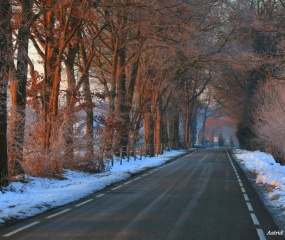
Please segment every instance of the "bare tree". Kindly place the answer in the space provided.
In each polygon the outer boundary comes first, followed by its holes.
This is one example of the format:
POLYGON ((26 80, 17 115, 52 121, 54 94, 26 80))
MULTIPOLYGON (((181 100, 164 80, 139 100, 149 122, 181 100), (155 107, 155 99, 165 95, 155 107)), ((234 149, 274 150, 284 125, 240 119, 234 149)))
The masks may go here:
POLYGON ((266 83, 259 91, 255 98, 256 104, 255 110, 253 115, 255 122, 253 128, 259 140, 259 144, 258 148, 262 148, 270 153, 274 156, 276 161, 284 165, 285 159, 285 151, 284 147, 285 129, 284 117, 285 109, 285 88, 284 84, 275 80, 266 83))
POLYGON ((42 99, 43 117, 45 121, 44 130, 45 128, 45 135, 42 144, 43 149, 51 147, 50 139, 52 130, 52 123, 56 118, 58 114, 59 102, 59 90, 61 79, 63 57, 70 41, 74 40, 77 32, 81 26, 85 15, 90 6, 87 4, 80 3, 76 1, 57 1, 49 0, 51 1, 41 2, 40 9, 44 9, 42 17, 37 21, 33 31, 33 35, 32 39, 36 49, 43 60, 44 70, 44 77, 42 85, 42 99), (73 21, 75 17, 78 21, 73 21))
POLYGON ((131 114, 133 103, 135 89, 138 79, 138 75, 140 58, 145 41, 145 30, 149 24, 142 13, 146 11, 146 4, 135 1, 120 0, 110 2, 104 9, 104 15, 108 24, 100 36, 100 44, 96 48, 96 55, 93 62, 94 66, 99 73, 99 79, 104 88, 104 95, 107 95, 109 105, 108 116, 103 119, 103 123, 105 126, 106 135, 110 141, 109 146, 114 147, 116 151, 122 146, 124 154, 129 141, 129 136, 131 129, 131 114))
POLYGON ((229 20, 224 29, 230 33, 227 41, 222 51, 224 58, 220 68, 218 68, 221 74, 221 81, 217 82, 217 92, 219 96, 220 103, 228 109, 228 113, 238 119, 237 137, 239 138, 240 147, 249 149, 251 140, 257 137, 251 128, 255 120, 253 114, 255 101, 254 100, 254 94, 258 91, 259 87, 269 79, 278 75, 282 79, 279 73, 280 69, 276 64, 276 58, 283 59, 284 55, 277 52, 278 43, 282 41, 281 27, 284 20, 283 8, 280 1, 246 1, 241 0, 234 2, 229 2, 225 4, 228 12, 229 20))
MULTIPOLYGON (((40 14, 40 11, 36 16, 33 12, 33 1, 30 0, 26 1, 18 1, 21 10, 20 17, 20 23, 15 20, 15 24, 19 27, 15 29, 16 40, 15 48, 17 53, 16 64, 14 72, 15 79, 10 82, 10 88, 12 99, 12 108, 10 120, 10 129, 9 133, 10 137, 9 142, 9 162, 11 173, 18 174, 24 172, 21 165, 23 160, 23 149, 25 129, 26 107, 26 90, 28 74, 28 70, 29 58, 28 54, 30 34, 30 29, 33 23, 40 14)), ((14 13, 14 17, 18 16, 14 13)))
POLYGON ((0 187, 8 185, 8 165, 7 142, 7 91, 9 72, 11 69, 12 57, 11 59, 12 53, 12 43, 11 20, 12 17, 11 12, 11 8, 9 0, 1 0, 0 3, 0 135, 1 133, 0 142, 0 187))

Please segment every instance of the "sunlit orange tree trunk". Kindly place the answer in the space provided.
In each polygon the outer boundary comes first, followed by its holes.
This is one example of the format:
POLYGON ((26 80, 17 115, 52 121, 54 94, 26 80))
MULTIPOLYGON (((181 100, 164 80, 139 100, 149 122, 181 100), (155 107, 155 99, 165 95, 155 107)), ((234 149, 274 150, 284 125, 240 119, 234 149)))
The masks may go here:
POLYGON ((33 1, 29 0, 25 1, 18 1, 20 5, 21 10, 20 17, 21 18, 20 22, 15 21, 15 27, 19 26, 16 36, 17 41, 16 46, 17 51, 16 66, 14 72, 14 78, 10 83, 10 87, 12 102, 12 108, 10 120, 10 129, 9 133, 10 137, 9 142, 9 160, 10 170, 12 174, 18 174, 23 172, 21 164, 23 160, 23 149, 25 128, 26 94, 26 90, 28 70, 28 53, 29 47, 30 29, 33 23, 40 13, 37 15, 33 15, 33 1))
POLYGON ((51 136, 54 123, 58 114, 59 100, 59 90, 61 79, 63 56, 68 46, 68 43, 73 39, 82 23, 83 18, 86 11, 85 6, 89 6, 82 3, 82 4, 76 1, 64 1, 60 2, 52 0, 48 0, 42 3, 45 10, 42 19, 37 23, 39 24, 33 33, 37 39, 37 43, 41 45, 41 49, 38 45, 36 48, 43 59, 44 67, 44 77, 42 90, 43 102, 44 133, 42 144, 43 149, 50 148, 51 147, 51 136), (77 18, 76 25, 74 19, 75 15, 77 18))

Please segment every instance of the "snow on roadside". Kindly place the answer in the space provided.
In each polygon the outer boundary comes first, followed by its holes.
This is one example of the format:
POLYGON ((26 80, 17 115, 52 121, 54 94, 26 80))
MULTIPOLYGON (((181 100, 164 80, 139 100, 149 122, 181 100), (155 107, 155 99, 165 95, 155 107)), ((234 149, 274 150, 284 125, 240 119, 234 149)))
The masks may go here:
POLYGON ((92 174, 81 172, 66 170, 63 176, 67 180, 61 180, 37 178, 29 176, 28 179, 28 183, 13 182, 0 193, 0 225, 12 218, 21 219, 41 213, 49 209, 60 206, 79 199, 100 190, 113 183, 127 179, 133 174, 138 173, 148 168, 161 165, 168 161, 173 157, 184 153, 184 151, 172 151, 166 152, 162 156, 150 158, 149 157, 135 160, 131 157, 130 161, 124 160, 122 166, 117 160, 111 170, 102 173, 92 174))
POLYGON ((257 151, 254 152, 242 150, 236 150, 235 155, 237 159, 240 163, 244 163, 245 167, 256 175, 256 183, 266 185, 270 187, 272 191, 267 193, 269 197, 274 203, 274 205, 284 211, 285 207, 285 166, 281 166, 280 164, 275 162, 274 158, 269 154, 263 152, 257 151))

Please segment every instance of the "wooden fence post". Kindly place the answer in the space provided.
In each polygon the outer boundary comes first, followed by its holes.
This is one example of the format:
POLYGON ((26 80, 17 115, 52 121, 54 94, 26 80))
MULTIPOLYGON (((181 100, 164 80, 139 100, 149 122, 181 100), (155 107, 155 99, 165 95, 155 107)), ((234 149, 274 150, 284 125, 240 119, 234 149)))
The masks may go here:
POLYGON ((111 148, 111 158, 112 166, 114 166, 114 157, 113 148, 111 148))
POLYGON ((121 146, 120 148, 120 165, 122 165, 122 150, 123 150, 121 146))

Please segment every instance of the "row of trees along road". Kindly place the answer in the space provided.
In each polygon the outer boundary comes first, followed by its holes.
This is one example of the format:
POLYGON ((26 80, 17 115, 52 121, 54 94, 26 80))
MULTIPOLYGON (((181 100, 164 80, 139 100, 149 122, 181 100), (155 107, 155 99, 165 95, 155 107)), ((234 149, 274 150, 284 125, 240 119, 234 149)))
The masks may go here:
POLYGON ((258 89, 259 78, 265 81, 264 73, 272 73, 272 64, 267 64, 277 46, 277 42, 272 37, 282 38, 282 31, 276 21, 268 22, 270 4, 274 5, 274 17, 278 5, 278 20, 282 21, 283 2, 232 1, 150 0, 145 2, 134 0, 24 0, 0 0, 0 80, 1 86, 0 137, 0 185, 7 185, 9 177, 23 173, 52 177, 58 176, 66 168, 100 171, 105 168, 105 159, 114 154, 129 154, 129 146, 134 145, 143 138, 147 153, 151 156, 160 152, 162 143, 178 147, 178 140, 185 147, 193 146, 196 134, 195 120, 203 101, 208 98, 204 94, 211 93, 214 97, 214 101, 225 107, 229 114, 235 113, 241 124, 248 128, 250 123, 244 121, 253 108, 240 103, 251 98, 253 89, 258 89), (266 41, 275 46, 267 49, 266 41), (81 121, 85 127, 82 132, 81 121), (262 25, 265 20, 267 26, 262 25))
POLYGON ((225 54, 226 64, 221 64, 215 74, 219 79, 219 81, 215 81, 214 86, 216 100, 226 109, 227 113, 235 117, 238 121, 237 130, 237 136, 241 148, 256 150, 254 149, 264 150, 272 154, 279 163, 284 164, 285 151, 283 146, 284 140, 283 129, 285 125, 280 123, 284 121, 284 100, 282 96, 284 93, 283 83, 284 79, 284 69, 283 65, 284 53, 284 15, 285 5, 283 1, 252 1, 238 1, 228 4, 228 11, 231 21, 227 25, 227 29, 232 32, 231 39, 222 50, 225 54))

